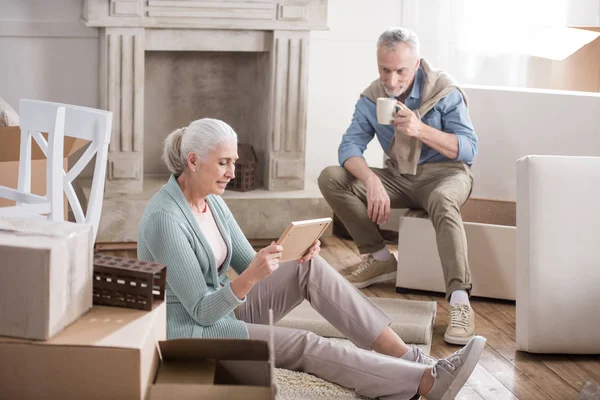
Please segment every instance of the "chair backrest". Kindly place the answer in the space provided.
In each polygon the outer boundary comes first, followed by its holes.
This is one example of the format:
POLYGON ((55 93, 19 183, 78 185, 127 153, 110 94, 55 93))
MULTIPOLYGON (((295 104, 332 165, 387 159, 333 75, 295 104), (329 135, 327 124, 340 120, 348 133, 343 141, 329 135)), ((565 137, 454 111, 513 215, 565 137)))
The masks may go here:
POLYGON ((63 190, 66 195, 76 221, 80 223, 88 223, 92 225, 95 239, 100 221, 106 173, 108 149, 112 130, 112 112, 85 107, 42 101, 23 99, 20 103, 21 139, 18 191, 24 193, 30 193, 31 181, 31 137, 35 140, 48 159, 47 174, 47 196, 51 204, 50 219, 59 220, 64 217, 63 200, 63 190), (85 215, 73 186, 73 182, 96 155, 91 188, 85 215), (64 137, 80 138, 91 142, 74 166, 67 171, 63 170, 63 155, 64 137), (41 132, 48 132, 48 141, 42 136, 41 132))
MULTIPOLYGON (((47 214, 49 219, 56 220, 62 219, 64 212, 62 197, 62 178, 61 174, 62 168, 64 133, 65 107, 53 108, 52 113, 45 113, 44 120, 45 132, 52 132, 47 143, 42 138, 45 143, 47 157, 46 180, 47 191, 45 196, 32 195, 30 190, 31 176, 31 139, 32 135, 29 129, 22 129, 20 141, 19 182, 17 190, 5 187, 0 187, 0 197, 6 198, 16 201, 17 206, 0 208, 0 215, 20 218, 43 214, 47 214), (48 153, 47 148, 52 149, 48 153)), ((26 115, 32 115, 32 108, 27 106, 26 115)))

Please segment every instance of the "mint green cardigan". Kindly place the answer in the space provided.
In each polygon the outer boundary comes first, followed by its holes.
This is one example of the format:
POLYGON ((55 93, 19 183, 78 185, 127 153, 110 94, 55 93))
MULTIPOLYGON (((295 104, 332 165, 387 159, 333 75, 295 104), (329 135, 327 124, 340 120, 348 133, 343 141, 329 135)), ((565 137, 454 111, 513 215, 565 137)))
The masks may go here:
POLYGON ((219 271, 213 252, 208 242, 202 233, 190 208, 174 176, 171 176, 168 182, 152 197, 143 214, 138 232, 138 256, 140 260, 151 261, 167 265, 166 299, 167 303, 167 339, 180 338, 248 338, 248 333, 245 323, 237 319, 233 310, 246 300, 237 298, 231 288, 231 282, 225 274, 230 265, 239 275, 245 270, 256 254, 241 230, 221 196, 209 195, 206 199, 227 247, 227 257, 219 271))

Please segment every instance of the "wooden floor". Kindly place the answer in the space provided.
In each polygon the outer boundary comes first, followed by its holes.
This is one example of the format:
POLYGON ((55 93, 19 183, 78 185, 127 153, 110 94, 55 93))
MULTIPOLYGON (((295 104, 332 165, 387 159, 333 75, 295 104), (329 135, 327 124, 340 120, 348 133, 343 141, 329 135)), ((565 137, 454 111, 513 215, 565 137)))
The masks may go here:
MULTIPOLYGON (((535 355, 516 351, 515 338, 515 302, 504 302, 481 299, 472 299, 472 305, 476 315, 477 333, 487 338, 487 344, 478 366, 457 398, 462 400, 499 399, 544 400, 551 399, 560 400, 577 399, 584 385, 589 381, 600 383, 600 356, 535 355)), ((372 285, 363 291, 367 296, 437 301, 438 306, 431 355, 438 358, 447 356, 456 351, 459 347, 446 344, 442 338, 447 324, 449 307, 443 295, 437 295, 417 293, 397 294, 393 283, 372 285)), ((331 237, 323 240, 321 255, 335 267, 339 269, 361 260, 352 241, 331 237)), ((135 250, 117 251, 106 250, 108 253, 125 257, 135 257, 135 250)))

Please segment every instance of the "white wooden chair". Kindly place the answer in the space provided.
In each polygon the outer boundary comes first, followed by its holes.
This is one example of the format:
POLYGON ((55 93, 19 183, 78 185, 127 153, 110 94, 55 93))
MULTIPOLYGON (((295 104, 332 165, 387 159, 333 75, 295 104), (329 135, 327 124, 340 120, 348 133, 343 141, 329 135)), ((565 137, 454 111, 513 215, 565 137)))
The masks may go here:
POLYGON ((21 218, 40 216, 55 220, 64 220, 64 207, 63 192, 65 193, 77 223, 91 223, 95 241, 101 214, 106 173, 108 148, 112 129, 112 112, 90 108, 50 102, 22 99, 19 105, 21 138, 18 185, 16 189, 0 186, 0 196, 18 202, 14 207, 0 207, 0 216, 21 218), (31 153, 32 147, 31 138, 35 139, 38 145, 47 157, 46 176, 46 196, 31 194, 31 153), (73 181, 96 155, 91 189, 85 214, 73 187, 73 181), (71 137, 86 140, 91 142, 84 153, 69 171, 63 169, 64 137, 71 137), (48 133, 48 141, 43 137, 42 132, 48 133))

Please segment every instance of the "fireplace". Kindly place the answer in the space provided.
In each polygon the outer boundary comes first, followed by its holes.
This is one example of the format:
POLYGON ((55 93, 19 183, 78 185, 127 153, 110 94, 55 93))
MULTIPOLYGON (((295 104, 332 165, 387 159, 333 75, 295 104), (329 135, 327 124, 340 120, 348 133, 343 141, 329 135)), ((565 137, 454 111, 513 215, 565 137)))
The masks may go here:
MULTIPOLYGON (((210 117, 221 119, 230 124, 239 135, 240 142, 253 144, 258 158, 257 183, 261 189, 241 197, 238 221, 242 227, 274 226, 269 232, 257 233, 253 236, 276 237, 285 227, 267 220, 257 222, 256 215, 262 207, 276 209, 289 217, 284 220, 321 216, 329 209, 317 190, 305 187, 305 152, 309 41, 311 29, 326 29, 327 0, 223 0, 218 2, 202 0, 84 0, 84 20, 88 26, 100 28, 100 107, 114 112, 114 123, 108 158, 106 190, 99 240, 103 241, 103 225, 113 233, 123 229, 129 232, 118 237, 119 241, 135 241, 137 225, 125 229, 121 224, 136 223, 136 216, 155 190, 166 181, 167 171, 160 161, 162 142, 169 132, 199 118, 210 117), (248 213, 249 221, 243 221, 243 213, 248 213)), ((233 212, 238 198, 231 194, 225 198, 233 212)))
POLYGON ((275 1, 271 0, 236 1, 170 0, 87 0, 84 6, 84 18, 87 25, 101 28, 100 107, 114 112, 113 136, 110 147, 106 189, 108 193, 142 192, 145 175, 164 172, 156 162, 160 143, 168 132, 198 118, 211 116, 226 120, 240 135, 240 139, 255 146, 259 159, 259 181, 266 190, 296 190, 304 188, 304 171, 309 33, 311 29, 325 29, 326 0, 275 1))
POLYGON ((259 188, 263 186, 264 161, 268 159, 267 139, 269 128, 267 122, 269 118, 269 87, 264 77, 265 71, 269 71, 268 52, 162 52, 147 52, 145 72, 145 108, 144 129, 146 140, 144 146, 144 172, 146 176, 157 177, 167 175, 168 171, 160 159, 162 152, 162 141, 173 129, 185 126, 191 121, 200 118, 207 117, 220 119, 226 122, 236 131, 240 143, 252 144, 259 160, 257 168, 257 179, 259 188))

